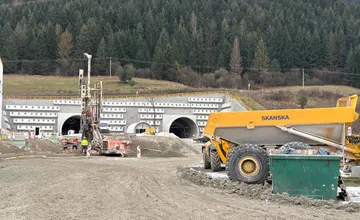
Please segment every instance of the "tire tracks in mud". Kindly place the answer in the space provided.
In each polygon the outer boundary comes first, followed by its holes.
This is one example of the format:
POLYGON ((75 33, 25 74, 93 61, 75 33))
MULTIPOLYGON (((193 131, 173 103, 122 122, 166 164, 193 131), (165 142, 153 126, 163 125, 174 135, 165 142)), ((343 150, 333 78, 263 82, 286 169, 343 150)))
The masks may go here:
POLYGON ((292 205, 251 198, 233 193, 228 189, 212 188, 205 184, 201 186, 178 176, 177 167, 196 163, 202 159, 197 157, 185 158, 146 158, 138 159, 132 158, 110 159, 103 157, 93 157, 89 159, 82 158, 74 159, 59 158, 55 159, 39 159, 16 161, 7 161, 3 163, 4 168, 0 169, 0 185, 6 185, 6 188, 0 188, 0 199, 6 203, 9 208, 0 209, 0 219, 33 219, 173 219, 240 219, 244 218, 251 219, 329 219, 352 218, 360 217, 359 213, 349 213, 344 211, 321 207, 307 207, 300 205, 292 205))

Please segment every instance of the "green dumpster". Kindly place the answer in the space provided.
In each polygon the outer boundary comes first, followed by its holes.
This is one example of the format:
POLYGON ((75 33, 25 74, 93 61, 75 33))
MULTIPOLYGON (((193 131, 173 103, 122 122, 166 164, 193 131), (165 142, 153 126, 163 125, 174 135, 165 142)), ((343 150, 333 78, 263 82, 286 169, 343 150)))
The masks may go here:
POLYGON ((305 196, 314 199, 328 200, 332 199, 335 200, 337 196, 337 190, 341 157, 332 155, 307 155, 288 154, 284 155, 270 155, 270 167, 272 175, 272 187, 273 193, 286 193, 292 196, 305 196))

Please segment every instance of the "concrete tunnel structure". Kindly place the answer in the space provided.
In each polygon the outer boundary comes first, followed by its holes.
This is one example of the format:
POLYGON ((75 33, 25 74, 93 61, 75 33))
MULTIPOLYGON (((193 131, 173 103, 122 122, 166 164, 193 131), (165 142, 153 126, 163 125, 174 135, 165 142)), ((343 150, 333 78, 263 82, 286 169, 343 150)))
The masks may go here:
MULTIPOLYGON (((154 127, 160 132, 169 132, 173 133, 181 138, 191 138, 195 136, 201 136, 207 121, 209 114, 213 112, 244 111, 246 110, 239 102, 223 93, 204 94, 171 96, 159 96, 154 98, 152 103, 148 101, 145 97, 131 98, 108 99, 104 98, 101 111, 101 120, 107 122, 111 133, 121 132, 136 133, 142 132, 149 127, 154 127)), ((24 99, 20 99, 8 97, 3 100, 3 128, 7 128, 12 131, 26 133, 30 131, 40 130, 49 136, 54 133, 59 135, 66 134, 70 130, 75 130, 76 134, 80 128, 80 121, 81 103, 79 99, 75 100, 24 99)))
POLYGON ((195 121, 193 116, 173 116, 175 117, 171 117, 171 118, 166 124, 164 131, 174 134, 180 138, 191 138, 199 135, 199 129, 197 125, 196 124, 196 118, 195 116, 195 121))

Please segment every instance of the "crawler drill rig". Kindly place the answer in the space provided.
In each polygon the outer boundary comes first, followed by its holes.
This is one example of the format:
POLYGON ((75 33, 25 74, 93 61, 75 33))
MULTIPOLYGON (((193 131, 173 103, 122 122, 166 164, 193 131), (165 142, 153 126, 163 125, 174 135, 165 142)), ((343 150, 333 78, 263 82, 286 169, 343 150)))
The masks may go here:
POLYGON ((97 125, 100 120, 100 115, 102 104, 102 82, 96 83, 92 89, 90 86, 90 78, 86 79, 89 81, 85 82, 83 75, 83 71, 84 70, 80 69, 79 74, 79 87, 81 99, 81 110, 80 129, 82 134, 81 139, 86 138, 94 151, 95 149, 101 155, 103 151, 103 139, 100 133, 99 129, 97 125))

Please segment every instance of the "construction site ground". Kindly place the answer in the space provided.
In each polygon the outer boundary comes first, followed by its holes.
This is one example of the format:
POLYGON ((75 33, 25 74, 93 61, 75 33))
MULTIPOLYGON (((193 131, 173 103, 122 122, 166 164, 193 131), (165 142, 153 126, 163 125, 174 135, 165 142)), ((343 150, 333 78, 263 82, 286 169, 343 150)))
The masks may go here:
POLYGON ((200 166, 201 156, 196 155, 185 157, 157 158, 129 158, 94 156, 89 159, 77 156, 71 157, 62 157, 4 160, 0 161, 0 219, 118 219, 243 219, 307 219, 355 219, 360 218, 359 205, 340 205, 334 202, 324 202, 316 204, 309 204, 306 199, 298 198, 299 202, 291 200, 269 196, 269 191, 263 189, 264 186, 249 186, 241 184, 232 184, 221 178, 209 178, 201 170, 200 166), (187 165, 199 164, 192 167, 187 165))

